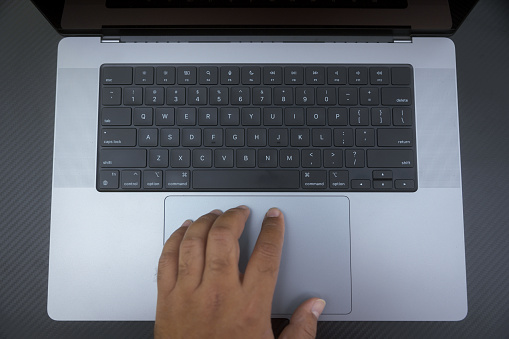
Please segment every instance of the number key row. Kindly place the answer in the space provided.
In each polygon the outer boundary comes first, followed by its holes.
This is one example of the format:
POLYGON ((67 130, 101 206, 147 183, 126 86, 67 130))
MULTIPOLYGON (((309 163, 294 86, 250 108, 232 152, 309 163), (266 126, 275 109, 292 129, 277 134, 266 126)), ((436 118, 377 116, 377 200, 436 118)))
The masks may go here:
POLYGON ((117 106, 122 104, 130 106, 148 105, 161 106, 165 104, 177 106, 188 105, 276 105, 340 105, 349 106, 358 104, 368 106, 382 105, 387 106, 408 106, 412 104, 412 97, 410 88, 406 87, 380 88, 374 87, 363 87, 359 88, 351 87, 319 87, 315 88, 311 87, 252 87, 209 87, 166 87, 127 87, 123 88, 115 87, 103 87, 102 92, 102 105, 107 106, 117 106))

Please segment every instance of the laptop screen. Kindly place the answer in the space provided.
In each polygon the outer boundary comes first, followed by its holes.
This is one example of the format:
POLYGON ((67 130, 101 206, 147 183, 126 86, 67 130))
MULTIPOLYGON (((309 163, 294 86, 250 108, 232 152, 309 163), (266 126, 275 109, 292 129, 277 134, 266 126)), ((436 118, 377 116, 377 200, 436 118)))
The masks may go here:
POLYGON ((57 1, 39 0, 31 0, 62 35, 99 35, 103 36, 140 35, 273 35, 277 34, 290 35, 348 35, 437 36, 453 34, 478 0, 449 1, 445 0, 61 0, 57 1))

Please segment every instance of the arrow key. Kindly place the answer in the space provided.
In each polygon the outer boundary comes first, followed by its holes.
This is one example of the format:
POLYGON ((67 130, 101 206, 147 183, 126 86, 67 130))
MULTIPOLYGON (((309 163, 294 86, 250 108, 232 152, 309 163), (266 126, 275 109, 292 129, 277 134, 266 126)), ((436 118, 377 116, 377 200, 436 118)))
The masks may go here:
POLYGON ((414 190, 415 188, 414 180, 406 179, 401 179, 399 180, 395 180, 395 187, 396 189, 407 190, 414 190))
POLYGON ((376 180, 384 180, 392 179, 392 177, 393 175, 391 170, 374 170, 373 173, 373 179, 376 180))
POLYGON ((352 189, 367 189, 371 188, 371 181, 368 179, 353 179, 355 180, 351 180, 351 185, 352 189))

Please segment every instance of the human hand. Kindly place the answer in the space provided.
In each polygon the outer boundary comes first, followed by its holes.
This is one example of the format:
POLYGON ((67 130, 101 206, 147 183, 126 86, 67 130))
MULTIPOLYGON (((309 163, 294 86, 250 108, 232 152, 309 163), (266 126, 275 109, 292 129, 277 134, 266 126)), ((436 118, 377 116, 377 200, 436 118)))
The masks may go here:
MULTIPOLYGON (((157 286, 158 290, 156 317, 154 332, 155 338, 274 338, 271 325, 271 305, 278 274, 284 235, 284 218, 281 212, 275 208, 270 209, 265 216, 257 242, 244 273, 239 272, 238 265, 240 250, 238 242, 250 212, 245 205, 223 212, 216 210, 202 216, 194 222, 188 220, 171 235, 164 246, 159 262, 157 286)), ((281 333, 280 338, 315 338, 317 321, 325 305, 323 299, 311 298, 301 304, 294 313, 289 324, 281 333)))

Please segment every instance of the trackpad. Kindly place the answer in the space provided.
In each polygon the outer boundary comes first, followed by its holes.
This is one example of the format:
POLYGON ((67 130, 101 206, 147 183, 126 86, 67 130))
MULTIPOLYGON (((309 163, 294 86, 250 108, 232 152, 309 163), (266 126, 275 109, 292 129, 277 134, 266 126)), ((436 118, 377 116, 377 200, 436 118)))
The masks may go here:
POLYGON ((286 223, 284 244, 279 275, 274 297, 272 309, 272 316, 290 316, 301 302, 311 297, 322 297, 327 303, 323 315, 347 314, 351 312, 350 230, 349 219, 349 199, 338 195, 287 195, 283 194, 255 195, 232 194, 228 195, 170 195, 165 200, 165 240, 187 219, 194 219, 214 209, 218 208, 224 211, 241 204, 246 205, 252 210, 240 241, 241 254, 239 266, 243 272, 256 242, 264 215, 270 207, 279 207, 284 214, 286 223))

